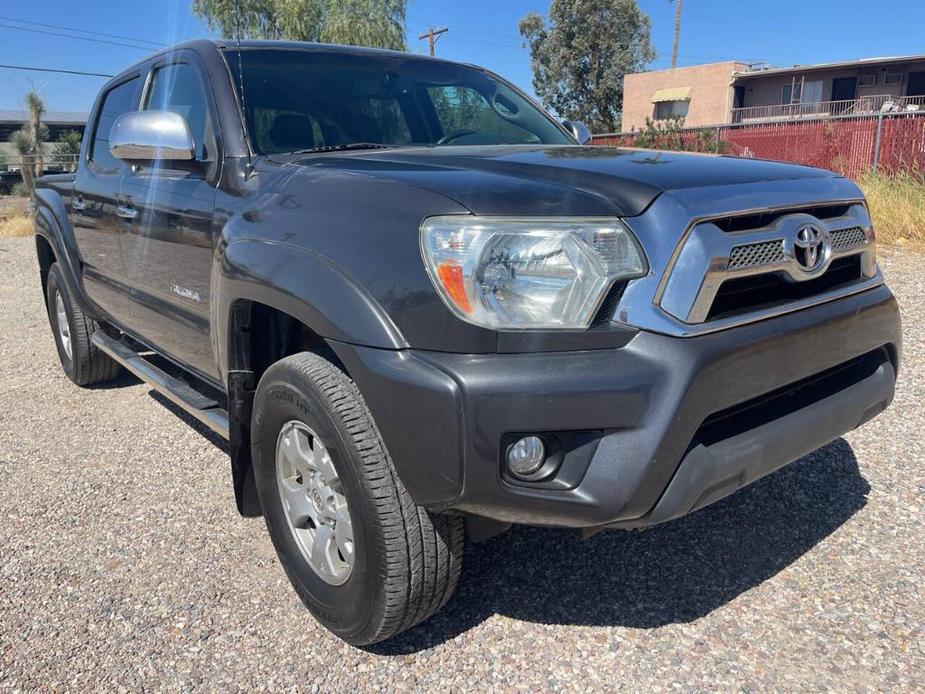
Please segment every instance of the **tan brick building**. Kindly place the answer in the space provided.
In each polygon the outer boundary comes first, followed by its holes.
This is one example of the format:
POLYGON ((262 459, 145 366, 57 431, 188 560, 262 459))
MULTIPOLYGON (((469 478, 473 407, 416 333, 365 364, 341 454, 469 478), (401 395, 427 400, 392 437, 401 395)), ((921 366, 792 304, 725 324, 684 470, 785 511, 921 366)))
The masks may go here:
POLYGON ((625 75, 622 132, 643 128, 646 118, 661 120, 673 115, 684 116, 686 127, 869 114, 881 111, 925 111, 925 54, 899 57, 863 59, 843 62, 775 68, 733 61, 625 75))
POLYGON ((658 119, 673 115, 684 115, 686 126, 710 125, 730 122, 732 106, 734 74, 747 70, 748 64, 735 61, 717 63, 631 74, 625 76, 622 121, 622 131, 638 130, 644 125, 646 118, 658 119))

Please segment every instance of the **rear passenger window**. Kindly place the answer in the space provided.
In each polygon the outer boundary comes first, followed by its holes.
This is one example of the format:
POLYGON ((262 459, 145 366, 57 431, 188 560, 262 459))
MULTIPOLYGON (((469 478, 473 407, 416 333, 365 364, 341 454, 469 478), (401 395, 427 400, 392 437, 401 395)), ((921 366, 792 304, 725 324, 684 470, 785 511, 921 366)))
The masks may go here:
POLYGON ((193 138, 197 159, 206 159, 205 141, 207 122, 207 106, 200 79, 195 67, 186 63, 177 63, 159 68, 154 71, 144 110, 165 110, 175 112, 183 116, 186 120, 193 138))
POLYGON ((111 89, 104 97, 93 135, 91 155, 90 159, 97 168, 107 172, 118 171, 121 167, 121 161, 111 155, 109 149, 109 142, 110 134, 114 121, 121 115, 127 112, 135 110, 135 97, 138 84, 138 78, 133 78, 111 89))

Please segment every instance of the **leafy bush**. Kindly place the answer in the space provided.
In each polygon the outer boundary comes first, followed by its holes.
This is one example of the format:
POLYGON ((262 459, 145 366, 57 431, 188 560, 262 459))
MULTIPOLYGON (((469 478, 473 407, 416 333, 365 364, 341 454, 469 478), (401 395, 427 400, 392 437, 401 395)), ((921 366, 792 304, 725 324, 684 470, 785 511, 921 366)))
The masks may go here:
POLYGON ((646 118, 644 127, 636 133, 633 142, 633 146, 642 148, 675 151, 687 151, 723 154, 729 151, 728 143, 717 138, 715 129, 696 129, 684 130, 685 119, 681 116, 673 116, 666 119, 653 122, 650 118, 646 118))
POLYGON ((72 171, 76 170, 76 165, 81 146, 82 134, 76 130, 69 129, 60 133, 54 146, 53 152, 56 163, 66 166, 72 171))

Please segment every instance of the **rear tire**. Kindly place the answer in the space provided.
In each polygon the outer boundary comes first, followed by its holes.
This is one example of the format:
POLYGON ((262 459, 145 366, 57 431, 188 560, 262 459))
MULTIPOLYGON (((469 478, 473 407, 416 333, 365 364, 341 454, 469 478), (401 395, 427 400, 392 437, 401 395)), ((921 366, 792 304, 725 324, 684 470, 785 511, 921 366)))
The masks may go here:
MULTIPOLYGON (((264 373, 256 392, 252 424, 252 452, 256 484, 268 530, 282 564, 299 597, 319 622, 346 642, 360 646, 384 640, 426 619, 442 607, 452 594, 459 578, 464 544, 463 520, 459 517, 431 514, 414 503, 399 479, 368 410, 354 382, 329 361, 314 353, 299 353, 277 362, 264 373), (330 568, 313 569, 314 554, 304 552, 306 532, 317 538, 316 526, 332 525, 331 536, 339 532, 333 512, 319 521, 294 522, 292 509, 303 502, 291 496, 291 490, 323 473, 312 472, 286 477, 294 486, 279 480, 277 469, 290 470, 288 434, 296 429, 304 439, 294 447, 306 452, 305 459, 334 464, 323 477, 336 480, 331 497, 345 498, 351 526, 349 551, 336 551, 330 568)), ((308 498, 320 501, 328 487, 322 486, 322 495, 306 492, 308 498)))
POLYGON ((101 325, 85 315, 69 292, 59 265, 55 262, 49 269, 46 287, 46 293, 49 321, 55 340, 61 364, 66 375, 77 385, 87 386, 112 380, 119 374, 120 366, 106 354, 94 346, 91 341, 92 334, 101 329, 101 325))

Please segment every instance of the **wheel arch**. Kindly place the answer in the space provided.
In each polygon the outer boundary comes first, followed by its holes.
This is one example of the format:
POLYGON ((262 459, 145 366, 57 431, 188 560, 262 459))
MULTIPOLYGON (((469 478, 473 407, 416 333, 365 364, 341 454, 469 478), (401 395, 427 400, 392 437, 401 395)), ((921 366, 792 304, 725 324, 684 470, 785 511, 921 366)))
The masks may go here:
POLYGON ((254 396, 261 377, 268 368, 285 357, 302 352, 312 352, 322 355, 349 376, 347 369, 330 346, 326 339, 301 320, 277 307, 247 298, 237 298, 230 304, 227 333, 228 338, 227 353, 228 367, 226 373, 229 422, 229 444, 234 492, 239 513, 246 516, 260 515, 261 511, 254 482, 251 453, 251 420, 254 396))
POLYGON ((96 312, 86 297, 80 272, 81 268, 79 252, 62 198, 56 191, 38 188, 34 192, 36 208, 34 221, 36 250, 43 290, 47 283, 48 271, 53 263, 58 262, 68 289, 83 312, 92 317, 96 317, 96 312))
POLYGON ((345 268, 325 257, 301 246, 259 239, 240 239, 228 243, 222 242, 218 256, 219 269, 212 292, 212 324, 217 327, 215 336, 219 367, 222 373, 232 370, 235 306, 243 302, 266 307, 291 318, 322 339, 387 349, 402 349, 408 346, 400 331, 385 310, 363 285, 345 268))

